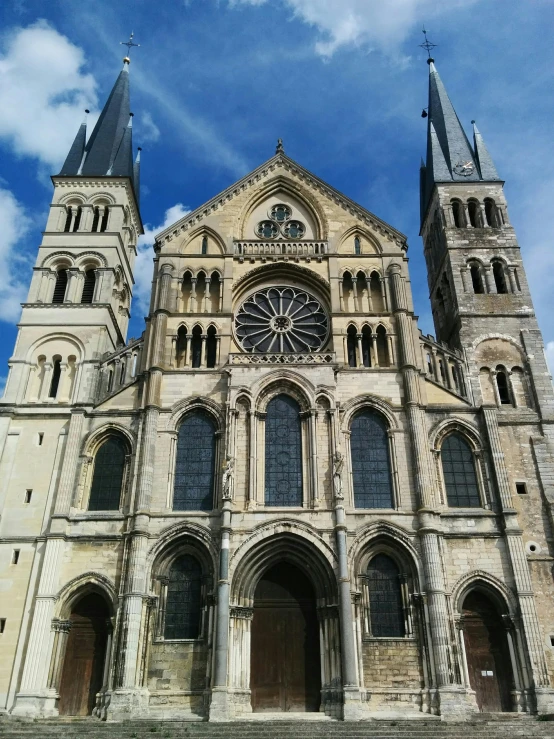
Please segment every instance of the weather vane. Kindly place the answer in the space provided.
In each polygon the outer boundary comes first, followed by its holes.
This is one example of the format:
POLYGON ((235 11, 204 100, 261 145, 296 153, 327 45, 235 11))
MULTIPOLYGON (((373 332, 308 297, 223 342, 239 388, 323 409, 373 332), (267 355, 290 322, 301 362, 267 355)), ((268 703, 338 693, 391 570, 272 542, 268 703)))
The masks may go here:
POLYGON ((434 44, 428 40, 427 36, 427 32, 425 28, 426 27, 423 27, 422 32, 424 35, 425 40, 424 43, 420 44, 419 46, 427 51, 428 55, 428 58, 431 59, 431 50, 437 46, 438 45, 434 44))
POLYGON ((129 59, 130 51, 131 47, 139 47, 140 45, 133 42, 134 32, 131 32, 129 40, 126 42, 120 42, 121 45, 125 45, 128 49, 126 59, 129 59))

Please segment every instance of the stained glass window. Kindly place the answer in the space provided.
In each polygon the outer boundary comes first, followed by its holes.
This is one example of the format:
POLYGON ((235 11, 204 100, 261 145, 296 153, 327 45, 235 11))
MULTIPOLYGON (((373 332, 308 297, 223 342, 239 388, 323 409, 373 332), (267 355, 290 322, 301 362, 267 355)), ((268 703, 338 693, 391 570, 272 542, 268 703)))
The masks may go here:
POLYGON ((328 333, 328 320, 325 310, 319 301, 306 292, 290 287, 273 287, 259 291, 245 300, 237 313, 235 320, 236 333, 243 349, 250 352, 275 352, 282 353, 315 351, 321 349, 326 342, 328 333))
POLYGON ((287 206, 283 204, 278 204, 273 206, 270 212, 270 218, 275 221, 279 223, 283 223, 288 220, 291 216, 291 209, 287 206))
POLYGON ((186 554, 180 557, 174 561, 170 569, 167 593, 164 632, 164 639, 195 639, 199 637, 202 574, 201 567, 198 561, 191 555, 186 554))
POLYGON ((273 239, 278 235, 279 231, 278 226, 272 221, 264 221, 259 223, 256 230, 257 235, 265 239, 273 239))
POLYGON ((118 510, 120 506, 121 495, 125 465, 126 450, 123 442, 118 436, 111 436, 99 447, 94 460, 94 467, 88 509, 92 511, 99 510, 105 511, 112 510, 118 510))
POLYGON ((178 432, 173 505, 173 510, 212 510, 213 506, 214 469, 215 461, 215 425, 210 416, 202 411, 196 411, 187 415, 181 425, 178 432))
POLYGON ((298 238, 302 238, 305 232, 305 228, 303 224, 298 221, 289 221, 282 229, 284 235, 288 238, 294 239, 298 238))
POLYGON ((481 504, 478 487, 472 450, 464 438, 460 434, 454 433, 446 437, 442 445, 441 454, 443 473, 446 490, 448 505, 455 507, 481 507, 481 504))
POLYGON ((283 394, 275 397, 268 403, 265 427, 265 502, 267 506, 301 506, 303 501, 302 488, 302 450, 300 408, 294 399, 283 394))
POLYGON ((368 578, 371 631, 373 637, 405 637, 405 632, 400 581, 398 567, 391 558, 383 554, 379 554, 370 561, 367 574, 368 578))
POLYGON ((354 495, 354 503, 356 508, 393 508, 393 501, 388 440, 386 423, 381 415, 370 409, 366 409, 356 414, 351 425, 351 449, 354 495))

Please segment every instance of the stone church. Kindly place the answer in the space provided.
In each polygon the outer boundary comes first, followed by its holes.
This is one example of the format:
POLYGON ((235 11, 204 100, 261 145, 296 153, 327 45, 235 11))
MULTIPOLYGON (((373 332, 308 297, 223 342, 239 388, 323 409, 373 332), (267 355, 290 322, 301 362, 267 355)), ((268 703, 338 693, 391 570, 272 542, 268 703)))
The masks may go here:
POLYGON ((128 58, 91 134, 83 123, 53 184, 52 202, 21 319, 0 414, 0 711, 22 716, 93 715, 99 718, 174 717, 226 721, 262 714, 318 712, 337 719, 426 714, 463 718, 479 712, 553 713, 554 709, 554 636, 553 527, 554 394, 516 236, 509 219, 501 179, 477 127, 469 142, 433 63, 429 60, 427 159, 421 166, 421 228, 436 337, 421 334, 414 315, 405 236, 288 157, 279 141, 275 156, 155 237, 151 302, 143 336, 126 340, 138 238, 143 231, 139 201, 139 155, 133 160, 128 58))

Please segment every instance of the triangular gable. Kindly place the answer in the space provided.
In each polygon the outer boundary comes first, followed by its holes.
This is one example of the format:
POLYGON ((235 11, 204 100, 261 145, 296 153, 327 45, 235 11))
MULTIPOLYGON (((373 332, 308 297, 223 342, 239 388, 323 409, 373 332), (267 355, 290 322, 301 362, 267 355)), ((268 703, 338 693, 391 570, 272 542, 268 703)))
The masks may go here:
POLYGON ((407 250, 406 236, 307 170, 283 153, 279 152, 254 170, 211 199, 158 234, 155 239, 156 243, 161 246, 163 242, 192 227, 204 218, 217 210, 246 189, 254 186, 271 171, 278 167, 282 167, 301 179, 305 183, 316 189, 334 202, 339 204, 361 220, 386 236, 399 245, 402 249, 407 250))

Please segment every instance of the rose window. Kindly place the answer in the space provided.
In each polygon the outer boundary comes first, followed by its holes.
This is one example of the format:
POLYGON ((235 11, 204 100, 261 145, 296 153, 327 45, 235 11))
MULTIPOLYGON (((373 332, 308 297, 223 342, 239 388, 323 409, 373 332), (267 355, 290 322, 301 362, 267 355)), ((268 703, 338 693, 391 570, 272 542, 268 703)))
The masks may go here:
POLYGON ((292 353, 319 351, 325 344, 328 333, 328 320, 326 312, 319 301, 306 292, 290 287, 272 287, 257 292, 245 301, 240 308, 235 318, 236 335, 243 349, 248 352, 261 352, 292 353))
POLYGON ((255 230, 258 237, 265 239, 274 239, 279 236, 289 239, 299 239, 303 237, 306 231, 305 225, 301 222, 297 220, 291 220, 292 215, 292 211, 290 207, 284 204, 276 204, 269 210, 268 214, 270 220, 265 220, 258 223, 255 230))

